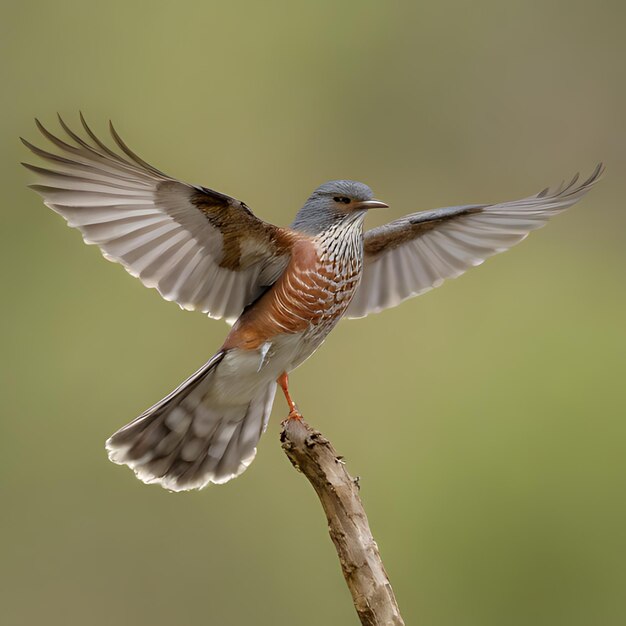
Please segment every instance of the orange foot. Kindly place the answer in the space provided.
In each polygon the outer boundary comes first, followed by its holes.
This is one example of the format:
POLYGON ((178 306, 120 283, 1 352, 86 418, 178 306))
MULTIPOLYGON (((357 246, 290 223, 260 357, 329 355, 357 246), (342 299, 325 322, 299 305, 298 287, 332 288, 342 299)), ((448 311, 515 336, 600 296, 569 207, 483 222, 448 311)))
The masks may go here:
POLYGON ((287 419, 289 419, 302 420, 303 418, 302 414, 300 413, 298 409, 294 406, 290 411, 290 412, 287 419))
POLYGON ((286 372, 282 372, 284 373, 277 379, 277 383, 281 386, 289 407, 290 411, 287 419, 295 419, 302 420, 303 418, 296 405, 293 401, 290 395, 288 388, 288 376, 286 372))

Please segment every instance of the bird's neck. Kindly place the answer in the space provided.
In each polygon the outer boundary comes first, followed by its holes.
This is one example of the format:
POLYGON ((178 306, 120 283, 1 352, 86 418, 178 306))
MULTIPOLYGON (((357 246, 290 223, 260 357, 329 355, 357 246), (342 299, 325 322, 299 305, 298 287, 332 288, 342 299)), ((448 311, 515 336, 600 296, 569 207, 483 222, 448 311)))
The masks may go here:
POLYGON ((331 225, 320 233, 315 238, 315 242, 322 258, 332 261, 348 255, 356 259, 361 259, 363 255, 363 225, 365 212, 356 212, 348 217, 331 225))

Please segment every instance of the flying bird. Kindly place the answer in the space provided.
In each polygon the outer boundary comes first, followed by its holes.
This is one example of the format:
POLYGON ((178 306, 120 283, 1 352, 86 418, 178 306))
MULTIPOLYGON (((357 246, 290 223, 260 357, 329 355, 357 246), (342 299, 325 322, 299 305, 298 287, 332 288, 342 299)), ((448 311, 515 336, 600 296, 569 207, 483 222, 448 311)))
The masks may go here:
POLYGON ((257 218, 244 202, 209 188, 178 181, 147 163, 128 148, 111 124, 110 131, 118 150, 111 149, 93 133, 81 114, 83 133, 76 133, 59 117, 66 139, 57 138, 36 120, 37 127, 58 151, 48 152, 22 139, 25 146, 47 163, 46 167, 24 164, 38 179, 31 187, 43 197, 44 203, 81 232, 85 243, 97 245, 106 259, 120 263, 132 275, 184 309, 200 311, 213 318, 226 320, 232 327, 220 349, 202 367, 160 401, 111 436, 106 444, 110 460, 131 467, 140 480, 177 491, 203 488, 210 483, 224 483, 242 473, 253 460, 261 434, 265 431, 278 384, 284 393, 292 420, 302 418, 288 389, 288 374, 312 355, 341 318, 357 318, 386 309, 433 288, 513 246, 552 217, 579 201, 601 176, 604 166, 598 165, 590 177, 580 184, 577 174, 569 184, 517 201, 449 207, 413 213, 364 233, 363 222, 368 210, 388 207, 363 183, 346 180, 326 181, 309 196, 289 228, 276 226, 257 218))

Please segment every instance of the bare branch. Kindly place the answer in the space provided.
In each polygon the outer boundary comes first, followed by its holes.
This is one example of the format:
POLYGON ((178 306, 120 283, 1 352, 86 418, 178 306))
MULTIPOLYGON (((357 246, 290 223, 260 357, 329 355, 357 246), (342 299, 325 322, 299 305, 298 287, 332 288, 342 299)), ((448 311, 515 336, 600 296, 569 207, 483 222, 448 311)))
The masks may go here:
POLYGON ((319 432, 312 429, 300 419, 287 419, 282 424, 281 437, 282 447, 294 467, 305 475, 317 493, 327 517, 330 535, 336 549, 345 579, 353 598, 354 605, 363 626, 405 626, 377 547, 370 530, 366 514, 359 496, 358 481, 349 475, 341 458, 327 439, 319 432))

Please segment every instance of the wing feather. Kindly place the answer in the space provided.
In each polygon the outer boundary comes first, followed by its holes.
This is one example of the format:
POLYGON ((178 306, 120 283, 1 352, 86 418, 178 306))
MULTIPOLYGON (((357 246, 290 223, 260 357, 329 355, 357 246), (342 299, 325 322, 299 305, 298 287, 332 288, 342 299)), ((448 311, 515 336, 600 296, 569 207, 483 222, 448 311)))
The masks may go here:
POLYGON ((566 209, 582 198, 602 175, 604 168, 600 163, 589 178, 578 184, 579 174, 575 175, 568 184, 562 183, 556 190, 545 189, 535 196, 514 201, 491 205, 471 205, 450 207, 411 214, 384 226, 368 231, 364 239, 365 263, 362 280, 346 313, 346 317, 361 317, 395 306, 406 299, 423 293, 442 284, 445 279, 457 277, 473 266, 479 265, 490 256, 506 250, 522 240, 532 231, 544 225, 548 219, 566 209))
POLYGON ((268 277, 275 278, 287 264, 294 235, 291 231, 274 226, 256 218, 244 203, 212 189, 190 185, 172 178, 144 161, 128 147, 110 123, 110 133, 121 155, 110 148, 95 135, 81 114, 80 119, 86 138, 73 131, 59 115, 59 122, 70 143, 57 137, 36 120, 37 128, 60 153, 48 152, 23 139, 23 144, 49 166, 22 164, 36 176, 37 182, 30 187, 42 196, 46 205, 64 217, 69 225, 80 230, 86 243, 99 246, 105 258, 123 265, 130 274, 139 278, 146 286, 156 288, 165 299, 176 301, 182 308, 202 311, 213 317, 233 321, 267 284, 268 277))

